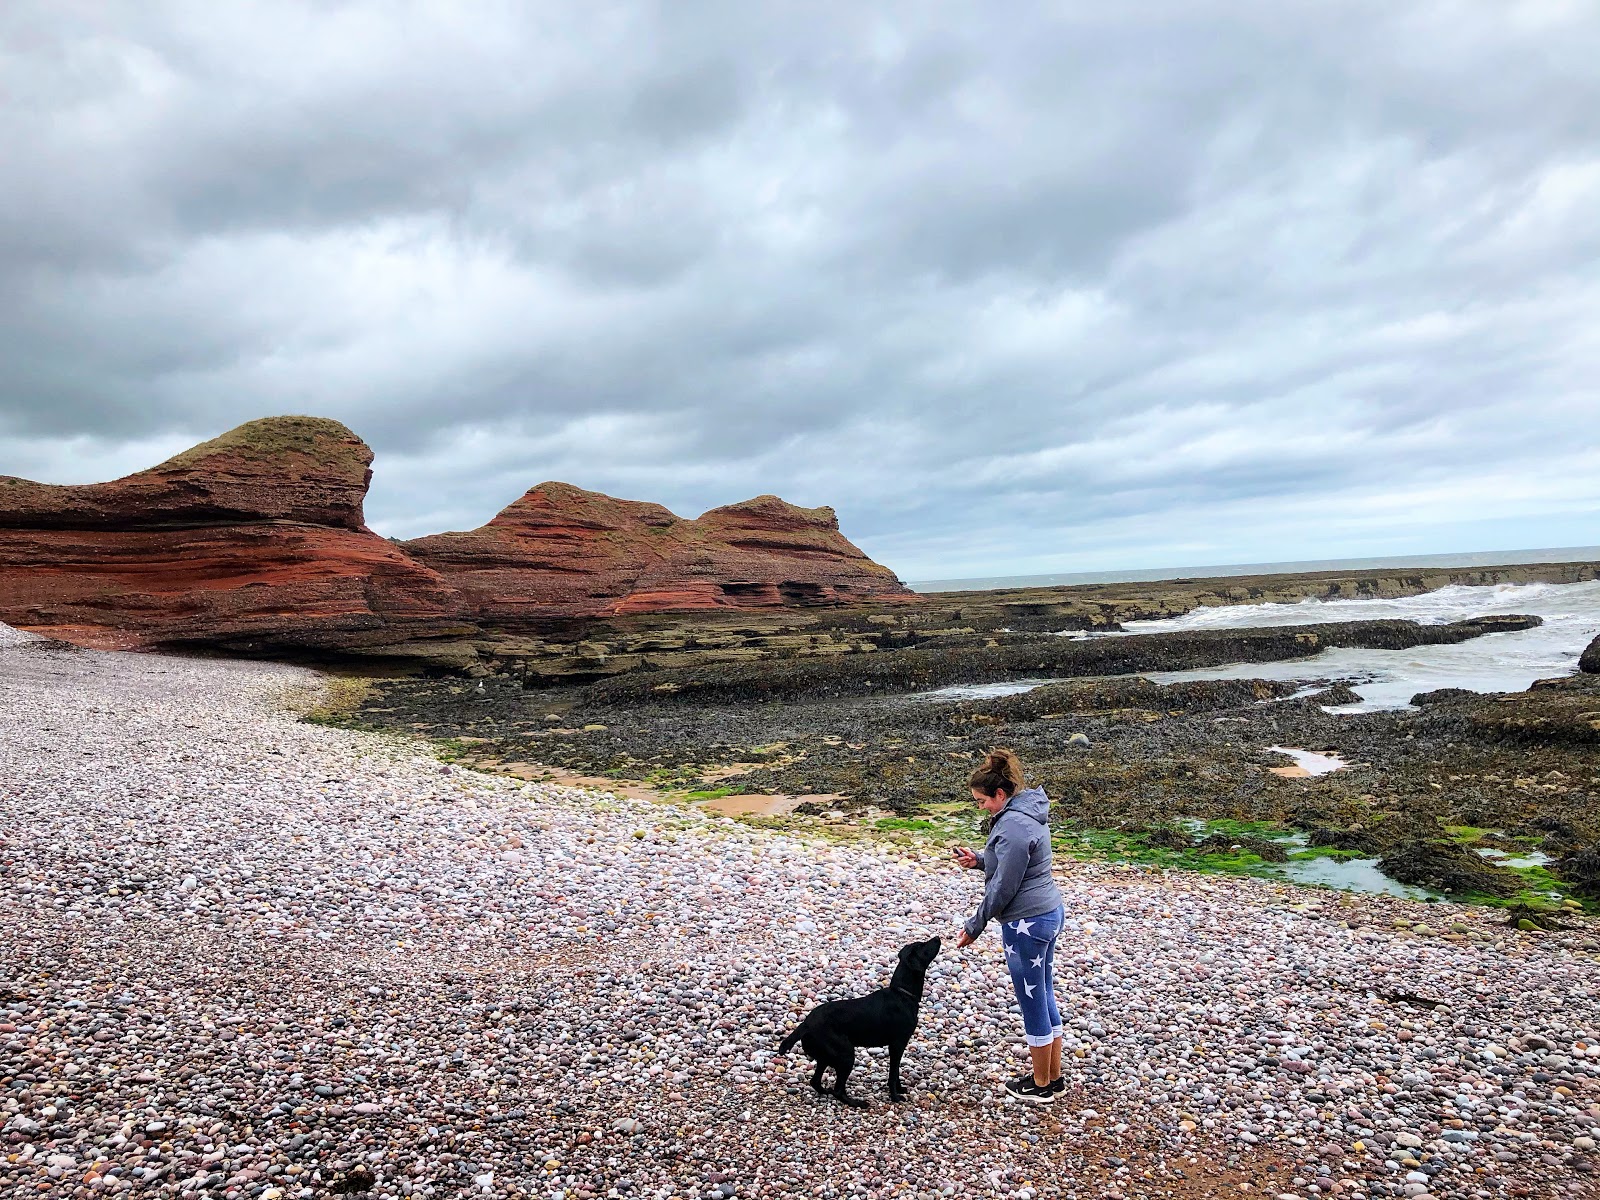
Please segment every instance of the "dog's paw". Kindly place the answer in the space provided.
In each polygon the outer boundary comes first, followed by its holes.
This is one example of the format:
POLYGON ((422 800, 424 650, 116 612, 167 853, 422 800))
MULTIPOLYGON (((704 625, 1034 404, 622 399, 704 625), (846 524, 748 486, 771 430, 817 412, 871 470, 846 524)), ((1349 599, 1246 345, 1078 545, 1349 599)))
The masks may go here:
POLYGON ((889 1100, 894 1103, 903 1103, 909 1101, 909 1094, 903 1091, 891 1092, 889 1095, 889 1100))
POLYGON ((870 1103, 857 1097, 845 1095, 838 1097, 842 1103, 852 1108, 864 1110, 871 1108, 870 1103))

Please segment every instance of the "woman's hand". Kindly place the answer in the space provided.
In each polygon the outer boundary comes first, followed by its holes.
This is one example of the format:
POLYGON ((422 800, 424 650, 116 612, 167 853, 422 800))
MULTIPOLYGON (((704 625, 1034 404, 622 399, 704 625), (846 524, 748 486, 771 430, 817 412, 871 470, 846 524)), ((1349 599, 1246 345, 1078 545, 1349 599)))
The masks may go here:
POLYGON ((958 935, 955 944, 958 949, 963 949, 973 944, 975 939, 963 928, 958 935))
POLYGON ((981 861, 971 849, 964 847, 955 847, 952 852, 960 866, 969 869, 978 867, 981 861))

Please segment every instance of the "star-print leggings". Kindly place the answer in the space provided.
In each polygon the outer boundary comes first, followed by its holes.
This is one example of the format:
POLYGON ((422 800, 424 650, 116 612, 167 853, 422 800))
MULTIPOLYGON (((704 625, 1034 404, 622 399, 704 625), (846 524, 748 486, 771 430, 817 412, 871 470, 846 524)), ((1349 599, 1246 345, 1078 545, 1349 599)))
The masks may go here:
POLYGON ((1024 1021, 1026 1043, 1031 1047, 1047 1046, 1063 1035, 1063 1026, 1054 991, 1054 963, 1055 945, 1064 921, 1063 907, 1059 906, 1051 912, 1010 922, 1001 922, 1001 931, 1007 964, 1024 1021))

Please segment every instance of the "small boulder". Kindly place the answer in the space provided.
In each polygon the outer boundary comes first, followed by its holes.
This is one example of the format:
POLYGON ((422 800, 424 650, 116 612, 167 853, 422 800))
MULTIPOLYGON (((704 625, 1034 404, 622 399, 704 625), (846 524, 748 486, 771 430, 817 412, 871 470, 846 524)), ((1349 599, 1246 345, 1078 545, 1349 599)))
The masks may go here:
POLYGON ((1597 636, 1588 646, 1580 657, 1579 662, 1580 671, 1591 674, 1600 674, 1600 636, 1597 636))

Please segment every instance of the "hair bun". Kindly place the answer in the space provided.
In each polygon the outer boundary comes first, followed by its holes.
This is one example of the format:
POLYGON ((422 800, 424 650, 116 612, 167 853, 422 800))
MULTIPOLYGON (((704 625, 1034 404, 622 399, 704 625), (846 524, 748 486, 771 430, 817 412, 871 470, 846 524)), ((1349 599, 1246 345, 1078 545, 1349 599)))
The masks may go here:
POLYGON ((993 795, 998 790, 1003 790, 1009 795, 1013 795, 1023 786, 1024 776, 1022 764, 1013 750, 997 748, 987 752, 983 766, 973 773, 970 780, 971 785, 987 795, 993 795))

